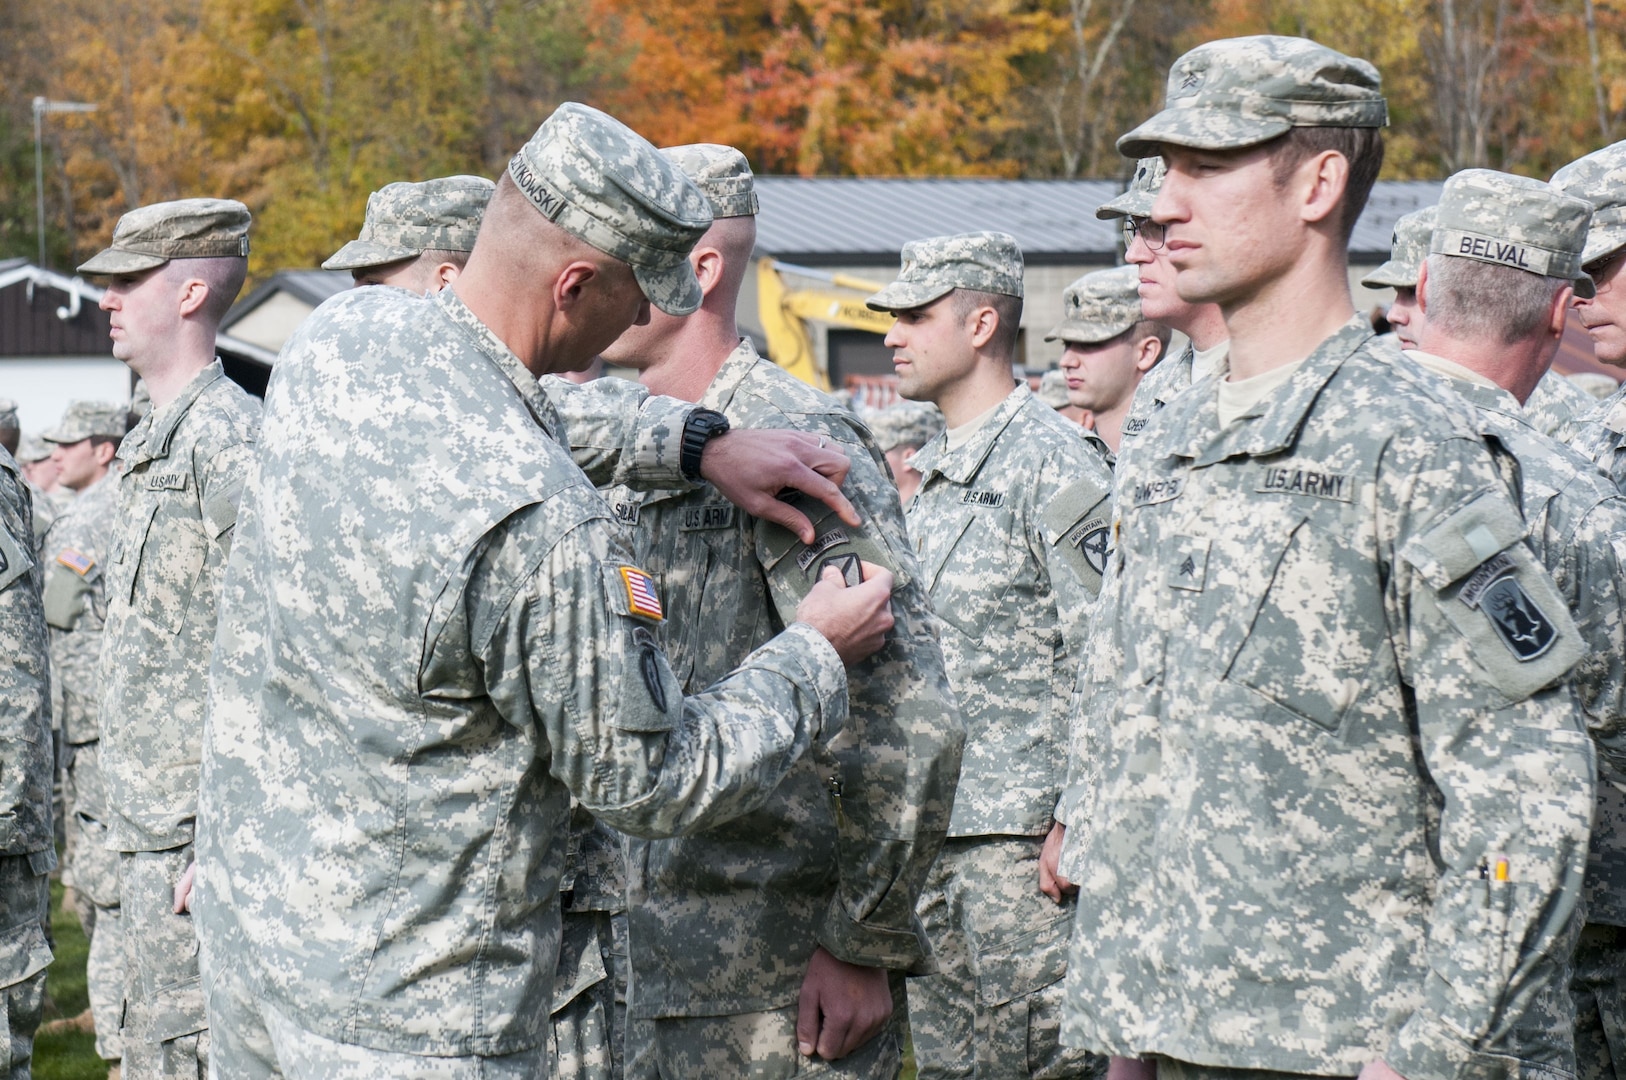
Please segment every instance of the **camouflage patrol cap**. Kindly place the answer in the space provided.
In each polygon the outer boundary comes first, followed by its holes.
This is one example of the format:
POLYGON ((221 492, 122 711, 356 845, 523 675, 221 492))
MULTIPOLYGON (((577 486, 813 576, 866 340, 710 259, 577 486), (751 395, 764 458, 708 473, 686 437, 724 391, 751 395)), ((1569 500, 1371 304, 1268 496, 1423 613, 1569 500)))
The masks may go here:
POLYGON ((645 296, 662 311, 678 317, 698 309, 703 295, 687 256, 713 220, 709 205, 697 186, 646 140, 609 115, 580 103, 568 102, 560 106, 512 158, 507 169, 511 180, 545 218, 606 254, 629 264, 645 296))
POLYGON ((709 202, 714 218, 753 216, 759 212, 759 202, 754 187, 754 177, 748 161, 743 153, 734 147, 716 144, 689 144, 661 149, 661 153, 676 165, 700 190, 709 202))
POLYGON ((48 459, 52 452, 52 447, 37 435, 23 434, 20 438, 19 447, 14 459, 21 464, 31 464, 48 459))
POLYGON ((0 398, 0 429, 16 429, 20 427, 17 402, 9 398, 0 398))
POLYGON ((1388 260, 1362 279, 1362 285, 1371 288, 1415 288, 1421 266, 1429 251, 1430 238, 1434 227, 1437 207, 1431 206, 1397 218, 1392 236, 1391 254, 1388 260))
POLYGON ((190 258, 246 257, 249 252, 249 228, 252 218, 245 204, 231 199, 194 198, 154 204, 134 209, 118 219, 110 246, 76 268, 81 273, 109 275, 137 273, 160 266, 173 259, 190 258))
POLYGON ((1117 141, 1122 155, 1139 158, 1158 154, 1162 144, 1206 150, 1243 149, 1275 139, 1295 127, 1382 127, 1387 125, 1387 110, 1378 71, 1373 65, 1303 38, 1265 35, 1210 41, 1190 51, 1174 62, 1168 77, 1164 109, 1117 141))
POLYGON ((1067 383, 1065 374, 1058 369, 1049 369, 1042 374, 1036 396, 1045 404, 1056 410, 1068 408, 1071 404, 1067 392, 1067 383))
POLYGON ((881 451, 888 452, 902 446, 922 446, 944 428, 944 419, 938 408, 930 403, 901 400, 883 409, 867 413, 864 418, 881 451))
POLYGON ((901 251, 902 269, 898 279, 864 301, 869 308, 879 311, 907 311, 925 306, 959 288, 1023 298, 1023 256, 1013 236, 1003 233, 986 231, 928 238, 905 243, 901 251))
POLYGON ((495 185, 483 177, 460 175, 417 182, 395 182, 369 194, 361 233, 322 264, 325 270, 353 270, 375 267, 416 257, 427 249, 472 252, 479 225, 495 185))
POLYGON ((1128 217, 1149 217, 1166 173, 1166 164, 1160 156, 1139 158, 1129 186, 1122 194, 1097 208, 1094 215, 1099 219, 1106 219, 1128 217))
POLYGON ((1550 180, 1552 187, 1564 194, 1585 199, 1593 205, 1594 212, 1582 259, 1583 266, 1593 266, 1626 248, 1626 141, 1621 141, 1589 154, 1559 169, 1550 180))
POLYGON ((1508 266, 1534 274, 1575 280, 1577 295, 1592 296, 1591 279, 1582 271, 1582 258, 1593 208, 1587 200, 1560 193, 1542 181, 1484 169, 1471 169, 1456 173, 1445 181, 1428 252, 1508 266))
POLYGON ((1142 319, 1138 268, 1132 265, 1088 273, 1071 283, 1063 292, 1064 315, 1062 321, 1045 336, 1045 341, 1061 341, 1080 344, 1097 344, 1108 341, 1128 330, 1142 319))
POLYGON ((72 444, 95 436, 122 439, 127 430, 128 406, 105 401, 75 400, 70 403, 57 427, 43 432, 41 437, 45 442, 59 444, 72 444))

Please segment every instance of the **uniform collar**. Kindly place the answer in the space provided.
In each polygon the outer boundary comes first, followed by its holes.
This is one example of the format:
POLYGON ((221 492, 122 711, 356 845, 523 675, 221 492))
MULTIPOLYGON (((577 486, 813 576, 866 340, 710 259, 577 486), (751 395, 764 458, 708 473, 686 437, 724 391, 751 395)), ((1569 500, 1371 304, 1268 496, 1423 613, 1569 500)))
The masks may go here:
POLYGON ((742 338, 710 383, 698 404, 703 407, 726 414, 733 396, 755 366, 761 359, 749 338, 742 338))
POLYGON ((502 340, 472 312, 451 288, 444 288, 435 295, 435 302, 444 316, 467 335, 479 351, 487 357, 515 387, 533 418, 551 438, 561 441, 563 429, 562 420, 537 379, 502 340))
POLYGON ((1318 345, 1286 383, 1255 404, 1224 430, 1218 430, 1216 394, 1204 392, 1179 396, 1168 406, 1164 429, 1184 435, 1185 443, 1176 445, 1175 455, 1190 458, 1200 467, 1234 456, 1265 456, 1291 447, 1317 398, 1345 361, 1374 336, 1370 325, 1357 315, 1318 345))
POLYGON ((971 480, 1005 429, 1028 402, 1036 400, 1025 381, 1018 381, 1013 390, 996 408, 994 412, 969 441, 955 450, 948 452, 946 431, 935 435, 911 460, 911 466, 921 473, 923 486, 936 472, 955 484, 965 484, 971 480))
POLYGON ((186 385, 176 399, 148 413, 122 442, 118 456, 124 458, 132 468, 147 461, 168 457, 173 437, 181 422, 204 391, 218 380, 225 377, 221 360, 217 357, 198 372, 186 385))

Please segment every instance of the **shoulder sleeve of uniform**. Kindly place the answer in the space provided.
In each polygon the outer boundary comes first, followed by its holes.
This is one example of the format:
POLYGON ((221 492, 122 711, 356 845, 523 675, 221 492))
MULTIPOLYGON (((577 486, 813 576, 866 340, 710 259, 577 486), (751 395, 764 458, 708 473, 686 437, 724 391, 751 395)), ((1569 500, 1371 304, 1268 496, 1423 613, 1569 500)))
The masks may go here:
POLYGON ((894 542, 874 520, 881 497, 897 503, 896 489, 887 484, 878 467, 867 467, 867 453, 861 446, 842 447, 855 461, 843 491, 865 519, 859 527, 848 526, 832 509, 816 499, 799 493, 785 496, 814 522, 815 539, 806 544, 797 535, 774 523, 759 518, 754 526, 758 560, 777 588, 784 588, 795 601, 806 595, 827 568, 836 568, 850 586, 862 581, 861 562, 875 563, 896 575, 895 589, 902 590, 911 580, 912 558, 903 558, 893 548, 894 542))
POLYGON ((1437 596, 1439 610, 1468 643, 1476 662, 1488 672, 1494 685, 1509 699, 1516 702, 1563 677, 1584 653, 1580 637, 1553 582, 1523 542, 1525 526, 1503 492, 1484 491, 1466 500, 1402 543, 1398 555, 1420 575, 1437 596))
POLYGON ((1059 556, 1070 564, 1091 592, 1098 592, 1111 552, 1112 495, 1110 479, 1091 475, 1075 480, 1063 487, 1052 496, 1040 515, 1046 541, 1059 556))

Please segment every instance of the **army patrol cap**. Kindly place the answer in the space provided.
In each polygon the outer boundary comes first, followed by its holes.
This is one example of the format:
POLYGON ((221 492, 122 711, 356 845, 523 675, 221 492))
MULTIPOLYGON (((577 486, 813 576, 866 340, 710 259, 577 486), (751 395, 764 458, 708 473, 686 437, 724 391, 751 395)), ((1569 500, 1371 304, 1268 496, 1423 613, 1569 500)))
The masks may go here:
POLYGON ((568 102, 560 106, 511 159, 507 174, 540 214, 583 241, 630 266, 646 298, 662 311, 675 316, 688 315, 700 307, 703 295, 687 256, 713 220, 705 195, 678 168, 647 141, 611 116, 583 104, 568 102))
POLYGON ((1444 185, 1428 252, 1513 267, 1533 274, 1574 280, 1577 295, 1592 296, 1592 283, 1581 267, 1592 211, 1590 201, 1561 193, 1541 181, 1485 169, 1469 169, 1449 177, 1444 185))
POLYGON ((96 436, 121 439, 127 432, 128 406, 104 401, 76 400, 69 404, 58 426, 43 433, 41 437, 46 443, 71 444, 96 436))
POLYGON ((759 202, 754 187, 754 177, 748 161, 743 153, 734 147, 716 144, 689 144, 661 149, 660 153, 669 159, 696 185, 709 202, 714 219, 753 216, 759 212, 759 202))
POLYGON ((1392 237, 1391 254, 1388 260, 1362 279, 1362 285, 1371 288, 1415 288, 1421 267, 1429 252, 1430 238, 1434 228, 1437 207, 1432 206, 1401 216, 1396 222, 1392 237))
POLYGON ((173 259, 192 258, 246 257, 249 253, 249 228, 252 218, 247 206, 235 200, 199 198, 152 204, 128 212, 117 221, 110 246, 76 268, 80 273, 114 275, 138 273, 161 266, 173 259))
POLYGON ((481 220, 496 185, 483 177, 460 175, 417 182, 395 182, 369 194, 361 233, 322 264, 325 270, 358 270, 418 257, 426 249, 471 252, 481 220))
POLYGON ((1153 206, 1166 174, 1166 164, 1160 156, 1139 158, 1129 186, 1122 194, 1097 208, 1094 215, 1099 219, 1106 219, 1128 217, 1150 218, 1153 206))
POLYGON ((1126 157, 1142 158, 1158 154, 1163 144, 1202 150, 1231 150, 1255 146, 1285 134, 1293 127, 1385 127, 1388 111, 1375 66, 1303 38, 1263 35, 1220 40, 1202 44, 1179 58, 1169 72, 1164 110, 1119 139, 1116 147, 1126 157))
POLYGON ((50 457, 52 452, 52 447, 37 436, 25 434, 21 436, 18 450, 14 459, 21 464, 30 464, 43 461, 50 457))
POLYGON ((1553 188, 1564 194, 1585 199, 1593 205, 1594 212, 1582 259, 1582 266, 1592 267, 1626 247, 1626 141, 1621 141, 1589 154, 1559 169, 1549 181, 1553 188))
POLYGON ((13 399, 5 398, 0 398, 0 429, 16 429, 20 427, 17 403, 13 399))
POLYGON ((907 311, 925 306, 959 288, 1023 298, 1024 259, 1014 237, 1004 233, 987 231, 927 238, 905 243, 901 251, 902 269, 898 279, 865 300, 867 307, 878 311, 907 311))
POLYGON ((1036 395, 1041 402, 1056 410, 1068 408, 1071 404, 1067 394, 1066 376, 1058 369, 1048 369, 1041 375, 1038 389, 1036 395))
POLYGON ((1079 344, 1100 344, 1120 335, 1142 320, 1141 300, 1138 292, 1139 272, 1134 265, 1087 273, 1066 287, 1063 295, 1064 319, 1044 337, 1047 342, 1059 340, 1079 344))
POLYGON ((944 419, 938 408, 931 403, 900 400, 887 408, 868 413, 864 418, 882 452, 889 452, 901 446, 923 446, 944 428, 944 419))

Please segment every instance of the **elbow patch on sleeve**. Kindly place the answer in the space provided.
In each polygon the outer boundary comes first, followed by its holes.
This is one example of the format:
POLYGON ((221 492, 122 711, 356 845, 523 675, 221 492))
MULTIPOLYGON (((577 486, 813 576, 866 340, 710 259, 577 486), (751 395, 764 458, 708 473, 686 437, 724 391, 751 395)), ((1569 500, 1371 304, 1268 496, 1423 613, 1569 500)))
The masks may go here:
POLYGON ((1046 539, 1077 572, 1092 594, 1097 593, 1113 550, 1111 490, 1091 478, 1083 478, 1058 491, 1041 514, 1046 539))
POLYGON ((842 521, 835 511, 814 500, 803 497, 796 504, 815 524, 815 540, 810 544, 804 543, 796 534, 774 523, 759 519, 755 525, 755 540, 761 565, 781 585, 787 587, 796 600, 806 595, 828 567, 836 568, 850 587, 862 581, 861 561, 877 564, 896 575, 895 590, 908 584, 908 576, 877 529, 864 527, 854 528, 842 521))
POLYGON ((1445 619, 1468 641, 1475 660, 1487 671, 1494 686, 1515 702, 1564 677, 1585 652, 1562 598, 1547 573, 1522 542, 1526 526, 1502 495, 1486 491, 1403 544, 1400 554, 1434 590, 1445 619))

